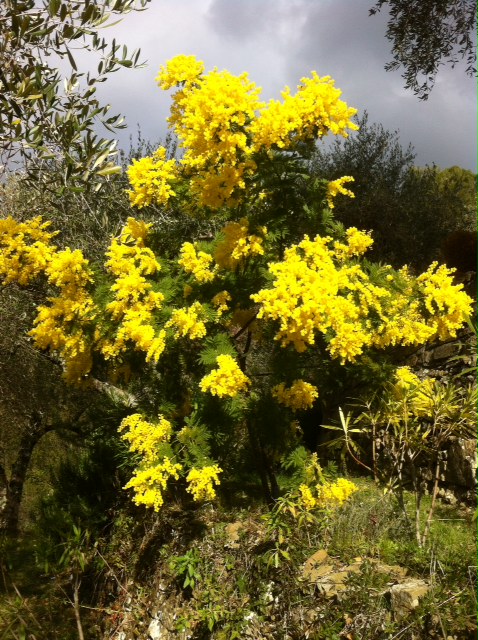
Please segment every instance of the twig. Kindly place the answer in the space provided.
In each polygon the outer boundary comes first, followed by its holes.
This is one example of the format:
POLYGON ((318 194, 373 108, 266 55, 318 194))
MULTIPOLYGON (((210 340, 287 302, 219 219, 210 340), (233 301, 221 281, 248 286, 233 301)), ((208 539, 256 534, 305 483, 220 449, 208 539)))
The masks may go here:
POLYGON ((33 619, 40 629, 42 629, 42 626, 37 619, 30 607, 28 606, 27 601, 21 594, 16 585, 12 581, 12 585, 19 598, 22 600, 22 604, 28 612, 32 619, 33 619))
POLYGON ((127 595, 130 595, 128 590, 121 584, 111 566, 97 548, 96 552, 103 561, 110 571, 118 585, 127 595))

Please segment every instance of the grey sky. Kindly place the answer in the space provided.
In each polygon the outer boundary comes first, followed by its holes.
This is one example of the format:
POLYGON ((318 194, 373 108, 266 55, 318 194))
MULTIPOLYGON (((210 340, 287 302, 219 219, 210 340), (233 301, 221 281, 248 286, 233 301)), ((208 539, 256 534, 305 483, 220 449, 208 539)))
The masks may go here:
POLYGON ((403 147, 411 141, 417 154, 416 165, 435 164, 444 167, 456 165, 476 171, 476 97, 475 80, 466 76, 461 68, 441 68, 435 87, 428 101, 419 101, 411 91, 403 90, 403 81, 399 72, 385 72, 384 65, 390 58, 390 43, 385 39, 386 15, 367 16, 374 0, 153 0, 146 11, 128 16, 118 25, 105 32, 106 36, 115 37, 131 49, 140 47, 149 66, 140 70, 123 70, 112 76, 101 88, 101 99, 112 104, 112 112, 125 114, 129 125, 128 131, 120 136, 120 146, 127 147, 129 134, 135 136, 138 123, 145 139, 152 141, 164 138, 170 102, 168 94, 158 89, 154 79, 161 65, 177 54, 195 55, 204 61, 208 70, 215 67, 237 73, 247 71, 251 79, 263 88, 263 99, 279 98, 281 89, 287 84, 294 90, 300 79, 314 69, 320 75, 331 75, 343 93, 342 98, 361 113, 366 109, 372 122, 382 123, 388 130, 399 130, 403 147))

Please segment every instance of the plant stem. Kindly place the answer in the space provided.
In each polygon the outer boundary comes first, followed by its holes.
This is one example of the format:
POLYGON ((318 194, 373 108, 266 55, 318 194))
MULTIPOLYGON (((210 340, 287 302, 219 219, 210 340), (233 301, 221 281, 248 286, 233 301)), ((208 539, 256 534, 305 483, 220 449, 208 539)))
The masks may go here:
POLYGON ((84 640, 84 634, 81 621, 80 607, 79 598, 79 592, 81 581, 78 576, 78 572, 75 575, 74 594, 73 592, 74 600, 74 613, 77 626, 79 640, 84 640))

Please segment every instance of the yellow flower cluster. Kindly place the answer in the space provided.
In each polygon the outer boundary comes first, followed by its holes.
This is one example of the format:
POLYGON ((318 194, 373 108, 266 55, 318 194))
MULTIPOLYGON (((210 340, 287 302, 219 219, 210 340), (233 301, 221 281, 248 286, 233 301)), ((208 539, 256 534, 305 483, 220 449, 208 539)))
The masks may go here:
POLYGON ((473 311, 473 300, 463 290, 463 285, 453 284, 453 270, 443 265, 437 268, 437 263, 433 263, 427 271, 415 278, 410 275, 406 266, 398 272, 398 279, 405 283, 401 291, 394 292, 387 305, 387 313, 383 315, 374 340, 375 345, 382 347, 392 344, 417 345, 437 337, 442 340, 455 337, 456 333, 473 311))
POLYGON ((11 282, 16 282, 22 286, 28 285, 32 280, 44 272, 56 247, 50 246, 50 240, 57 234, 46 231, 50 222, 43 222, 40 216, 26 222, 18 222, 10 216, 0 220, 0 275, 5 285, 11 282))
POLYGON ((166 66, 161 65, 160 71, 156 79, 161 89, 166 90, 184 83, 188 84, 196 81, 200 77, 204 70, 204 63, 197 60, 195 56, 178 55, 167 63, 166 66))
POLYGON ((151 157, 147 156, 138 160, 133 160, 127 171, 129 181, 132 188, 126 192, 129 196, 131 205, 141 208, 152 203, 166 204, 170 197, 177 195, 172 186, 177 177, 176 159, 166 160, 166 156, 167 150, 163 147, 159 147, 151 157))
MULTIPOLYGON (((222 228, 220 233, 224 236, 224 239, 218 243, 215 250, 214 259, 219 267, 223 269, 234 270, 241 261, 250 256, 264 254, 263 241, 262 237, 255 235, 248 235, 248 222, 245 218, 238 222, 230 222, 222 228)), ((267 230, 263 227, 260 231, 266 236, 267 230)))
POLYGON ((358 487, 352 482, 344 478, 339 478, 334 482, 327 482, 321 485, 317 485, 317 506, 325 507, 334 506, 340 506, 351 497, 354 493, 358 491, 358 487))
POLYGON ((222 314, 222 313, 228 310, 228 304, 232 299, 231 295, 226 291, 222 291, 215 295, 212 299, 212 303, 216 308, 217 314, 219 318, 222 314))
POLYGON ((344 176, 340 178, 333 181, 330 181, 327 187, 327 201, 330 209, 334 208, 333 198, 335 198, 338 193, 354 198, 355 194, 350 190, 344 187, 343 185, 348 182, 353 182, 354 178, 351 176, 344 176))
POLYGON ((180 258, 178 261, 179 265, 188 273, 192 273, 196 280, 200 283, 211 282, 215 277, 215 272, 209 268, 214 259, 210 254, 202 251, 197 252, 194 244, 185 241, 180 250, 180 258))
POLYGON ((140 465, 135 471, 130 481, 125 485, 124 489, 132 488, 135 493, 134 502, 138 505, 142 504, 158 511, 164 502, 163 494, 166 489, 167 483, 170 478, 179 479, 179 473, 182 469, 182 465, 171 460, 170 456, 160 454, 161 445, 170 441, 172 430, 171 424, 163 416, 159 416, 159 420, 156 424, 148 422, 139 414, 133 414, 124 419, 120 424, 119 431, 124 432, 121 438, 129 442, 130 451, 138 453, 143 457, 140 465))
POLYGON ((145 351, 147 361, 152 360, 156 363, 165 347, 166 332, 162 330, 157 333, 152 323, 154 312, 160 308, 164 297, 160 292, 154 291, 152 285, 146 278, 157 273, 161 269, 153 252, 143 245, 149 226, 129 218, 119 237, 113 239, 107 254, 108 259, 104 267, 116 278, 111 290, 115 299, 107 305, 106 309, 119 324, 113 341, 105 339, 101 341, 101 351, 106 359, 112 359, 127 349, 130 340, 138 350, 145 351))
POLYGON ((175 328, 175 338, 185 337, 187 336, 192 340, 201 338, 206 335, 206 328, 204 322, 198 318, 204 309, 199 302, 196 302, 189 307, 181 308, 173 311, 170 320, 165 324, 165 328, 171 327, 175 328))
POLYGON ((232 397, 247 389, 250 382, 249 378, 243 373, 234 359, 229 355, 219 355, 216 359, 218 368, 213 370, 200 381, 200 387, 201 391, 205 392, 209 391, 212 395, 223 397, 227 396, 232 397))
POLYGON ((423 295, 425 307, 433 318, 433 327, 438 338, 445 340, 450 337, 455 337, 457 329, 463 324, 463 319, 471 314, 473 300, 463 290, 463 284, 457 285, 453 283, 453 274, 455 270, 434 262, 425 273, 421 274, 417 279, 420 291, 423 295))
POLYGON ((178 479, 182 466, 177 463, 173 463, 170 458, 166 456, 161 461, 156 464, 138 468, 129 482, 124 487, 124 489, 133 489, 135 493, 133 500, 137 505, 144 505, 147 507, 152 507, 155 511, 159 511, 164 502, 163 494, 166 489, 168 480, 171 478, 178 479))
MULTIPOLYGON (((252 300, 262 305, 257 317, 279 321, 280 327, 276 337, 284 347, 291 342, 300 353, 315 342, 314 331, 319 331, 330 336, 328 349, 333 357, 340 357, 342 361, 353 360, 372 339, 363 322, 368 303, 380 307, 380 299, 389 295, 387 291, 372 286, 359 266, 344 261, 344 250, 340 249, 338 257, 331 246, 332 238, 318 236, 312 241, 306 236, 301 243, 286 250, 284 261, 269 265, 269 271, 276 277, 272 289, 262 290, 251 296, 252 300)), ((362 234, 365 240, 368 234, 362 234)))
POLYGON ((299 504, 308 511, 312 510, 316 505, 316 501, 311 490, 309 486, 305 484, 301 484, 299 487, 299 504))
POLYGON ((302 78, 296 94, 291 96, 290 90, 287 86, 282 93, 283 103, 272 99, 265 107, 261 109, 257 118, 251 126, 255 150, 268 149, 274 146, 287 149, 297 141, 311 140, 326 135, 329 131, 336 135, 347 137, 346 129, 358 130, 358 126, 350 120, 358 110, 348 107, 346 103, 340 100, 341 91, 334 86, 334 82, 329 76, 319 77, 316 72, 312 72, 312 78, 302 78))
POLYGON ((255 111, 260 105, 258 98, 260 89, 249 80, 246 73, 239 76, 235 76, 226 71, 214 69, 211 73, 198 77, 194 84, 190 83, 174 95, 169 123, 176 133, 186 151, 181 161, 181 165, 190 177, 191 192, 197 196, 199 204, 215 208, 234 202, 235 189, 244 189, 246 174, 251 172, 256 166, 248 159, 250 152, 245 128, 254 117, 255 111))
POLYGON ((30 333, 39 348, 55 350, 63 360, 65 368, 64 376, 69 382, 78 383, 89 373, 92 365, 92 356, 85 328, 95 317, 96 309, 92 299, 87 290, 92 278, 88 263, 79 250, 72 251, 68 248, 59 251, 49 243, 54 234, 47 231, 49 223, 43 223, 40 217, 21 223, 9 218, 0 221, 0 275, 4 278, 3 285, 15 281, 24 286, 30 283, 32 279, 42 274, 46 276, 49 284, 59 289, 59 296, 50 296, 47 300, 48 304, 39 306, 33 328, 30 333))
POLYGON ((160 150, 152 157, 135 162, 128 173, 131 184, 130 199, 135 206, 143 206, 154 201, 164 203, 175 194, 171 186, 180 175, 186 179, 190 190, 200 205, 216 209, 239 201, 249 179, 253 177, 256 166, 253 155, 263 150, 268 151, 272 148, 289 149, 296 141, 311 140, 325 135, 330 131, 336 135, 347 136, 346 129, 358 129, 351 119, 356 112, 339 99, 341 94, 330 77, 320 78, 314 71, 311 78, 303 78, 295 96, 286 88, 282 93, 283 102, 272 100, 266 105, 259 100, 261 89, 251 82, 246 73, 237 76, 216 69, 204 75, 204 64, 193 56, 180 55, 161 67, 157 80, 160 87, 166 90, 177 87, 168 121, 186 152, 178 164, 166 160, 165 152, 160 150))
POLYGON ((304 484, 300 485, 299 490, 299 502, 306 510, 310 510, 318 508, 331 508, 340 506, 350 498, 353 494, 359 490, 357 486, 352 482, 344 478, 339 478, 334 482, 326 482, 315 485, 312 490, 308 485, 304 484))
POLYGON ((315 386, 302 380, 295 380, 290 388, 285 387, 284 383, 281 383, 272 388, 272 396, 281 404, 293 410, 303 410, 311 408, 316 398, 318 398, 318 391, 315 386))
POLYGON ((269 270, 275 279, 271 288, 252 295, 251 300, 262 305, 257 317, 279 321, 279 329, 275 337, 283 346, 292 343, 299 353, 315 342, 315 330, 327 336, 329 353, 343 362, 352 361, 368 346, 384 347, 393 344, 411 345, 420 344, 437 335, 441 338, 454 334, 471 312, 471 299, 462 290, 461 285, 452 285, 450 270, 442 266, 435 272, 436 264, 418 278, 413 278, 404 267, 395 279, 402 284, 396 287, 374 285, 359 265, 350 259, 365 252, 373 241, 367 234, 352 228, 347 231, 346 243, 333 242, 331 238, 318 236, 312 241, 306 235, 302 242, 286 250, 283 262, 269 264, 269 270), (446 297, 442 293, 441 284, 446 291, 446 297))
POLYGON ((49 283, 60 289, 59 295, 47 299, 48 305, 40 305, 34 322, 35 326, 30 333, 39 349, 51 349, 59 353, 64 362, 64 377, 71 383, 80 383, 91 369, 92 361, 91 349, 85 328, 96 316, 96 307, 86 288, 92 280, 87 261, 79 250, 72 251, 67 247, 65 250, 52 253, 50 260, 45 270, 49 283))
POLYGON ((342 260, 354 256, 361 256, 371 247, 374 242, 370 235, 353 227, 351 227, 346 230, 346 244, 336 241, 333 243, 334 253, 337 258, 342 260))
POLYGON ((170 440, 172 429, 171 423, 162 416, 159 416, 159 422, 153 423, 144 420, 141 414, 133 414, 123 419, 118 430, 120 432, 124 432, 121 438, 128 441, 130 451, 139 453, 145 461, 152 462, 157 458, 159 445, 170 440))
POLYGON ((216 496, 214 485, 221 484, 218 476, 223 470, 217 465, 201 467, 199 468, 192 468, 188 474, 186 479, 189 485, 186 490, 192 494, 195 501, 213 500, 216 496))

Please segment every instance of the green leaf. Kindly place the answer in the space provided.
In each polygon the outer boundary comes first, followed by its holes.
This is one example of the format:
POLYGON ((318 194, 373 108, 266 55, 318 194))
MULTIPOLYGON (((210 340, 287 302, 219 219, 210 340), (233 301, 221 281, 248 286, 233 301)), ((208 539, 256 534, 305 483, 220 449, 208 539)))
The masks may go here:
POLYGON ((75 71, 77 71, 77 67, 76 62, 68 47, 65 47, 67 56, 72 67, 75 71))
POLYGON ((205 348, 199 353, 199 362, 205 366, 212 367, 216 366, 216 360, 218 355, 229 355, 236 359, 237 357, 237 353, 229 338, 226 334, 220 333, 215 336, 205 339, 205 348))
POLYGON ((50 0, 49 4, 48 9, 50 16, 56 16, 59 10, 61 2, 61 0, 50 0))
POLYGON ((111 175, 120 174, 122 173, 122 167, 118 165, 114 165, 116 166, 112 166, 104 168, 96 172, 96 175, 101 176, 107 176, 111 175))

